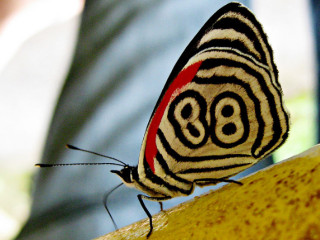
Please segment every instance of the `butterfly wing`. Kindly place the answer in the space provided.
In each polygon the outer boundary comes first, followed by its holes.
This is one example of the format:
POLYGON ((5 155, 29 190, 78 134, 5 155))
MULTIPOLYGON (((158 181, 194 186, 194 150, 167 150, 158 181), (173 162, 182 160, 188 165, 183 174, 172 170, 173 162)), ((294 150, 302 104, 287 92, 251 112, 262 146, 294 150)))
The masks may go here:
POLYGON ((143 141, 139 159, 138 169, 139 177, 145 179, 145 184, 154 189, 165 185, 169 191, 171 187, 175 187, 185 180, 192 182, 196 179, 217 179, 231 176, 249 167, 269 154, 282 144, 288 136, 289 127, 288 116, 283 105, 281 87, 278 81, 278 72, 273 60, 272 50, 260 24, 248 9, 237 3, 230 3, 222 8, 213 15, 201 29, 187 47, 174 67, 162 92, 150 119, 143 141))

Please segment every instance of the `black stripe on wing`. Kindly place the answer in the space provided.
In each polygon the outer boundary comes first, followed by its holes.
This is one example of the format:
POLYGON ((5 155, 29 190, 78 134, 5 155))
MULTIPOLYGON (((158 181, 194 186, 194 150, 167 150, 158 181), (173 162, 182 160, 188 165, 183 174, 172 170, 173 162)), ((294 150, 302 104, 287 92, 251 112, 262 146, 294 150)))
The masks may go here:
POLYGON ((177 172, 177 174, 182 174, 199 173, 214 172, 223 171, 227 170, 241 167, 245 166, 252 165, 252 163, 242 163, 240 164, 236 164, 223 166, 210 168, 189 168, 189 169, 177 172))
MULTIPOLYGON (((150 168, 150 167, 145 159, 143 162, 145 175, 146 175, 146 178, 155 184, 159 186, 159 188, 163 188, 164 187, 173 192, 180 192, 187 195, 191 194, 192 189, 193 191, 192 187, 188 190, 180 188, 171 184, 159 177, 154 174, 150 168)), ((157 189, 152 189, 151 187, 152 191, 158 192, 162 192, 161 191, 157 191, 157 189)), ((138 181, 140 185, 144 185, 146 187, 140 180, 138 181)), ((149 188, 150 190, 150 186, 146 188, 149 188)), ((190 183, 189 180, 188 183, 190 183)))
POLYGON ((195 157, 183 156, 178 153, 173 149, 172 148, 166 139, 161 129, 158 129, 157 135, 159 138, 164 148, 168 154, 178 162, 197 162, 211 160, 219 160, 231 158, 238 158, 251 157, 251 155, 245 154, 235 154, 215 155, 201 156, 195 157))
POLYGON ((191 184, 191 182, 187 180, 177 176, 170 170, 168 165, 162 155, 158 152, 156 156, 156 158, 159 163, 166 174, 167 175, 176 180, 177 181, 187 184, 191 184))
MULTIPOLYGON (((239 8, 234 12, 237 12, 237 18, 229 17, 225 17, 219 20, 214 24, 210 30, 234 30, 235 33, 242 35, 248 38, 248 42, 231 34, 227 38, 227 36, 220 40, 219 37, 213 35, 211 40, 203 44, 199 47, 199 51, 203 50, 210 47, 228 47, 233 49, 237 49, 244 53, 245 53, 254 57, 267 66, 267 55, 271 56, 269 52, 265 52, 262 46, 258 40, 258 37, 252 28, 244 21, 248 21, 254 25, 259 32, 259 36, 262 38, 264 43, 268 45, 266 36, 263 32, 261 26, 257 21, 252 13, 245 8, 239 8), (252 44, 258 55, 251 51, 247 46, 248 44, 252 44)), ((271 51, 271 47, 267 50, 271 51)))

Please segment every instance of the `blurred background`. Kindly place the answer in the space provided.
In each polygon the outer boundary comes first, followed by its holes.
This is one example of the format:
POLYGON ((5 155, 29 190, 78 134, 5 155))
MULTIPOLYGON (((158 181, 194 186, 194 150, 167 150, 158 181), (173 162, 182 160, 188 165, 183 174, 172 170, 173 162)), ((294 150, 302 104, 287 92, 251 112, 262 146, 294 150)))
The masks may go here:
MULTIPOLYGON (((0 5, 0 110, 1 114, 0 123, 0 221, 0 239, 11 239, 17 234, 28 215, 31 201, 30 196, 30 189, 33 175, 37 169, 33 165, 40 161, 47 132, 56 102, 69 67, 75 45, 81 12, 83 8, 83 0, 27 0, 23 1, 15 0, 1 0, 0 5)), ((285 0, 281 1, 273 0, 253 0, 250 7, 264 27, 274 51, 275 61, 278 67, 285 101, 291 115, 291 130, 288 141, 275 154, 276 161, 283 160, 307 149, 316 143, 316 127, 315 118, 316 114, 315 95, 315 54, 309 0, 285 0)))

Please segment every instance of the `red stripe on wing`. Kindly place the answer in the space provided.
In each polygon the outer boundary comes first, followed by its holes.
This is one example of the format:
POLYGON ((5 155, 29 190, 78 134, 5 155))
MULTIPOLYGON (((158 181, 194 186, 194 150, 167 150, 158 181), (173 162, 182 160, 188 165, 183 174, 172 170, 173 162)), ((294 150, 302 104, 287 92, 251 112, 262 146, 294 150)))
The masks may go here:
POLYGON ((202 62, 203 61, 199 61, 181 71, 168 88, 161 101, 150 123, 148 130, 146 143, 145 154, 146 160, 152 171, 155 172, 154 163, 154 157, 157 155, 156 137, 157 132, 162 118, 166 108, 169 103, 181 92, 181 88, 187 84, 192 81, 198 70, 202 62))

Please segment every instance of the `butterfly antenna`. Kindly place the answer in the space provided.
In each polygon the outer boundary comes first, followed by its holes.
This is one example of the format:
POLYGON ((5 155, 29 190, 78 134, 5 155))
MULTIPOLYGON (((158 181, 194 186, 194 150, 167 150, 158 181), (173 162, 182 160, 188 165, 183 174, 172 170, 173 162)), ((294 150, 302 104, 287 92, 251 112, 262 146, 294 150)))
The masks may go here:
POLYGON ((127 166, 127 164, 115 158, 105 155, 101 154, 91 151, 79 148, 69 144, 67 144, 66 147, 72 150, 75 150, 85 152, 99 156, 113 160, 118 162, 122 164, 121 166, 127 166))
POLYGON ((123 164, 113 163, 73 163, 59 164, 61 163, 53 164, 47 164, 43 163, 45 164, 35 164, 36 167, 45 168, 52 167, 69 166, 73 166, 77 165, 79 166, 83 165, 81 166, 96 165, 112 165, 124 167, 124 165, 123 164))

